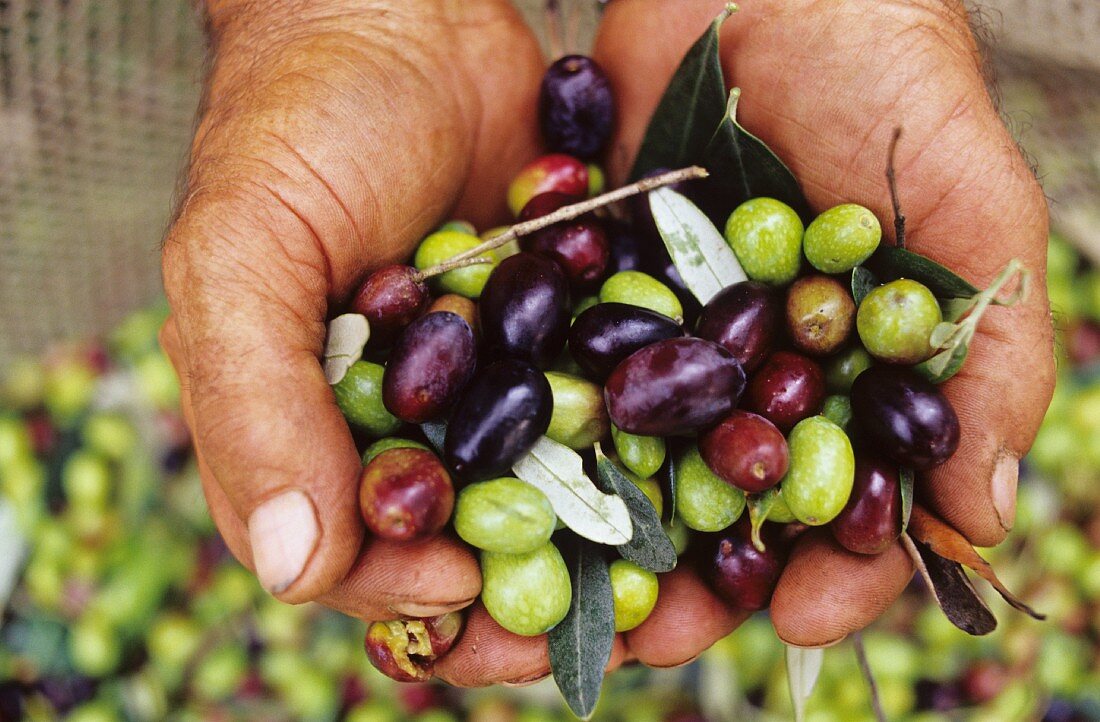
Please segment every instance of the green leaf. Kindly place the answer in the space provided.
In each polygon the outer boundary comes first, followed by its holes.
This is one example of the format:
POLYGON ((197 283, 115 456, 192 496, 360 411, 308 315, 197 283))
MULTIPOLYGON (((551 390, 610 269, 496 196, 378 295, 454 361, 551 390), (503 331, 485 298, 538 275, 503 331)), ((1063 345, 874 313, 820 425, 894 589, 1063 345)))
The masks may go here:
POLYGON ((581 457, 570 448, 543 436, 534 445, 530 451, 512 467, 516 476, 542 491, 547 497, 559 519, 577 534, 589 540, 608 545, 621 545, 631 541, 634 532, 630 512, 624 500, 618 496, 602 493, 585 474, 581 457))
POLYGON ((899 474, 900 476, 900 491, 902 506, 902 534, 906 532, 912 512, 915 475, 914 470, 908 467, 901 467, 899 474))
POLYGON ((805 707, 814 689, 821 670, 825 649, 817 648, 810 649, 786 645, 786 664, 789 689, 794 711, 794 719, 799 722, 805 718, 805 707))
POLYGON ((669 513, 670 525, 675 525, 677 521, 677 492, 678 482, 677 478, 678 472, 677 468, 680 460, 680 449, 676 441, 670 441, 667 451, 667 473, 669 493, 669 505, 670 509, 669 513))
POLYGON ((606 666, 610 658, 615 636, 613 599, 608 565, 595 544, 572 536, 562 546, 563 556, 570 570, 573 593, 569 611, 564 619, 549 632, 548 646, 551 669, 556 683, 570 709, 580 718, 587 719, 592 715, 599 697, 606 666))
POLYGON ((851 288, 855 305, 858 307, 870 291, 880 284, 878 280, 872 272, 863 266, 857 266, 852 270, 851 288))
POLYGON ((445 421, 428 421, 420 424, 421 431, 438 454, 443 454, 447 425, 445 421))
POLYGON ((684 196, 667 187, 650 192, 649 199, 652 216, 672 260, 684 283, 701 304, 705 305, 715 295, 727 286, 747 280, 747 276, 730 247, 705 213, 684 196))
POLYGON ((720 26, 736 11, 736 6, 729 2, 707 29, 687 52, 665 91, 650 121, 631 174, 634 181, 651 171, 663 168, 677 168, 694 163, 702 158, 716 126, 722 121, 726 103, 725 82, 718 55, 720 26))
POLYGON ((698 163, 706 168, 711 175, 700 183, 702 204, 708 216, 718 222, 723 222, 738 205, 751 198, 768 197, 782 201, 793 208, 806 223, 812 220, 813 215, 798 182, 787 166, 772 152, 765 143, 742 127, 737 120, 737 107, 741 94, 740 88, 733 88, 730 92, 724 116, 698 163))
POLYGON ((942 265, 912 251, 888 245, 881 245, 864 264, 884 283, 901 278, 906 278, 917 281, 928 287, 937 298, 968 298, 978 293, 978 289, 942 265))
POLYGON ((665 531, 653 505, 641 489, 624 474, 602 451, 596 443, 598 477, 605 492, 618 494, 625 502, 629 510, 633 527, 633 535, 630 541, 616 547, 622 557, 652 572, 668 572, 676 567, 677 557, 675 548, 665 531))

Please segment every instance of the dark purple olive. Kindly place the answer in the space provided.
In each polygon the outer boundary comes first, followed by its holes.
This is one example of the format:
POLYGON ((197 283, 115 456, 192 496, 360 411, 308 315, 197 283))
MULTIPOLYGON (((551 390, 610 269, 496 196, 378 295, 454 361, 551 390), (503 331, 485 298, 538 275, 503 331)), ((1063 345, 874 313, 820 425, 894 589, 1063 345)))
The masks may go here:
POLYGON ((390 412, 403 421, 416 424, 441 417, 455 401, 474 371, 477 358, 475 337, 467 321, 457 314, 450 312, 432 312, 418 319, 405 328, 392 350, 383 375, 383 403, 390 412))
POLYGON ((960 432, 958 419, 952 405, 937 387, 908 369, 889 366, 874 366, 860 374, 853 384, 851 394, 853 416, 862 435, 871 442, 876 450, 900 464, 922 470, 929 469, 946 461, 958 447, 960 432))
MULTIPOLYGON (((562 222, 521 238, 519 242, 522 250, 532 252, 555 261, 566 274, 574 288, 578 290, 589 290, 604 277, 609 259, 609 241, 601 221, 589 214, 573 220, 562 222)), ((524 207, 519 216, 521 222, 541 217, 579 200, 576 196, 555 192, 546 192, 533 197, 524 207)))
POLYGON ((745 514, 739 521, 723 532, 702 537, 699 558, 702 575, 716 594, 737 610, 756 611, 767 607, 786 563, 787 545, 780 533, 780 525, 765 523, 761 529, 761 537, 766 551, 757 550, 751 541, 751 526, 745 514))
POLYGON ((890 462, 860 453, 856 458, 854 484, 846 506, 830 523, 832 533, 839 544, 850 551, 865 554, 878 554, 884 552, 899 538, 902 531, 901 489, 897 466, 890 462))
POLYGON ((513 464, 521 458, 548 428, 553 406, 552 390, 545 375, 529 364, 519 360, 505 359, 479 370, 469 384, 455 408, 447 429, 444 447, 445 457, 450 466, 467 481, 494 478, 508 473, 513 464))
POLYGON ((746 281, 725 288, 712 298, 702 310, 696 328, 696 335, 715 342, 722 346, 734 356, 750 374, 758 368, 773 349, 783 319, 781 302, 774 291, 764 284, 746 281))
POLYGON ((567 55, 554 62, 548 69, 542 80, 539 99, 539 122, 549 150, 586 159, 592 158, 604 148, 611 134, 614 122, 614 102, 608 78, 598 64, 590 57, 579 55, 567 55))
POLYGON ((641 248, 642 240, 632 226, 624 222, 611 219, 605 219, 605 226, 608 234, 610 255, 606 274, 609 276, 624 270, 643 270, 643 265, 641 248))
POLYGON ((350 310, 365 316, 370 324, 370 347, 382 348, 391 344, 402 329, 420 315, 430 302, 430 296, 427 286, 419 277, 417 269, 404 265, 396 264, 381 268, 372 274, 361 284, 350 305, 350 310))
POLYGON ((641 307, 620 303, 600 303, 584 311, 574 320, 569 333, 569 347, 570 353, 579 366, 591 377, 602 382, 621 362, 636 351, 659 341, 683 336, 683 328, 663 314, 641 307))
POLYGON ((556 263, 533 253, 521 252, 502 261, 489 276, 479 301, 479 317, 482 335, 490 357, 503 356, 525 360, 543 368, 562 351, 568 331, 570 316, 568 285, 565 275, 556 263))
POLYGON ((635 434, 654 436, 688 435, 717 422, 735 406, 745 386, 745 374, 739 363, 722 347, 712 342, 696 338, 674 338, 652 344, 634 353, 618 365, 611 374, 605 386, 605 398, 611 420, 620 430, 635 434))

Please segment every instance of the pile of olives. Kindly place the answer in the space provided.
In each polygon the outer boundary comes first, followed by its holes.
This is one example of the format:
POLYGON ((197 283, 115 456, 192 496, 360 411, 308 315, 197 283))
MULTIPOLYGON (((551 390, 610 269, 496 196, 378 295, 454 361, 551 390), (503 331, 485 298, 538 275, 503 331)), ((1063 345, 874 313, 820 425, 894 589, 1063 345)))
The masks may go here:
MULTIPOLYGON (((928 470, 949 458, 959 443, 959 421, 941 390, 910 368, 932 356, 931 332, 944 320, 932 291, 914 280, 899 279, 874 288, 857 303, 847 278, 881 243, 880 221, 862 205, 844 204, 825 210, 806 226, 791 206, 767 197, 752 198, 734 209, 723 235, 747 276, 701 305, 687 290, 661 239, 642 195, 627 214, 604 209, 547 227, 490 251, 483 262, 433 274, 433 268, 502 232, 495 228, 479 237, 468 223, 453 220, 423 240, 409 265, 386 266, 366 277, 348 309, 367 317, 371 332, 364 356, 333 386, 338 405, 365 445, 360 504, 370 533, 389 540, 412 541, 452 531, 481 554, 483 605, 500 626, 520 635, 542 635, 561 621, 571 606, 570 576, 554 540, 559 520, 547 495, 510 471, 542 435, 576 450, 592 470, 598 443, 652 502, 673 542, 728 604, 747 611, 767 607, 792 540, 808 526, 829 525, 839 544, 855 553, 880 554, 902 534, 902 470, 928 470)), ((592 59, 571 55, 553 64, 544 81, 540 110, 550 153, 526 166, 509 187, 508 203, 520 222, 536 219, 601 191, 602 173, 589 162, 606 144, 613 111, 607 81, 592 59)), ((398 679, 430 676, 431 662, 454 643, 458 627, 448 618, 376 623, 368 634, 367 652, 380 668, 398 679)), ((617 631, 640 625, 658 602, 658 576, 625 559, 610 564, 617 631)), ((691 197, 690 181, 676 189, 691 197)))

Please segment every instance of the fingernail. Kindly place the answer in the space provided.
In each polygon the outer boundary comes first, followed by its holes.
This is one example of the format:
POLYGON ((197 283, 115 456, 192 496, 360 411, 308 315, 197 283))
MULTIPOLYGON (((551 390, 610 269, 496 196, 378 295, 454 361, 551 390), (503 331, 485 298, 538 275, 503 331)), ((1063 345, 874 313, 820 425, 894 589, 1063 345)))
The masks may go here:
POLYGON ((1015 518, 1017 486, 1019 471, 1019 460, 1015 455, 1006 450, 1002 450, 997 458, 991 480, 991 497, 1002 528, 1006 531, 1010 531, 1014 524, 1015 518))
POLYGON ((471 604, 475 598, 451 603, 439 604, 423 604, 409 601, 405 601, 392 604, 389 609, 397 615, 407 617, 432 617, 463 609, 471 604))
POLYGON ((657 669, 673 669, 686 666, 697 660, 701 656, 697 654, 687 660, 669 665, 648 665, 657 669))
POLYGON ((550 672, 541 672, 534 676, 527 677, 516 680, 501 682, 502 686, 514 688, 530 686, 543 680, 550 676, 550 672))
POLYGON ((248 520, 249 535, 256 573, 263 587, 273 594, 278 594, 284 591, 300 577, 317 544, 319 533, 319 526, 314 505, 306 494, 296 489, 281 494, 263 503, 254 510, 248 520))

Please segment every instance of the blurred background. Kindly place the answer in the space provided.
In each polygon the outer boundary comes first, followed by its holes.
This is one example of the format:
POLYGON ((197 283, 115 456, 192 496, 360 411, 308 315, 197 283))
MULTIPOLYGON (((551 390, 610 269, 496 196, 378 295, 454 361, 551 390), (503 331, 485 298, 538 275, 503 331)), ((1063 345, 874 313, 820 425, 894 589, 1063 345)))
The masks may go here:
MULTIPOLYGON (((0 720, 286 720, 537 722, 569 718, 551 682, 520 690, 460 692, 436 684, 397 686, 370 669, 360 648, 365 625, 312 605, 290 607, 271 600, 226 552, 206 514, 185 430, 178 415, 176 378, 155 343, 163 313, 159 277, 159 244, 190 135, 204 54, 198 19, 188 0, 0 0, 0 720)), ((1095 0, 988 0, 979 12, 1007 122, 1038 169, 1051 202, 1050 291, 1059 333, 1059 381, 1055 399, 1021 479, 1017 527, 1006 544, 986 552, 1007 584, 1051 618, 1038 623, 989 599, 1002 624, 988 637, 971 638, 952 627, 916 584, 863 638, 887 716, 894 720, 1100 720, 1100 269, 1100 3, 1095 0)), ((597 716, 601 721, 787 720, 790 716, 781 648, 765 615, 758 615, 688 668, 659 672, 628 668, 609 677, 597 716)), ((818 721, 875 719, 850 643, 830 649, 808 719, 818 721)), ((599 14, 597 2, 562 2, 583 51, 599 14)), ((544 35, 543 1, 518 3, 544 35)))

